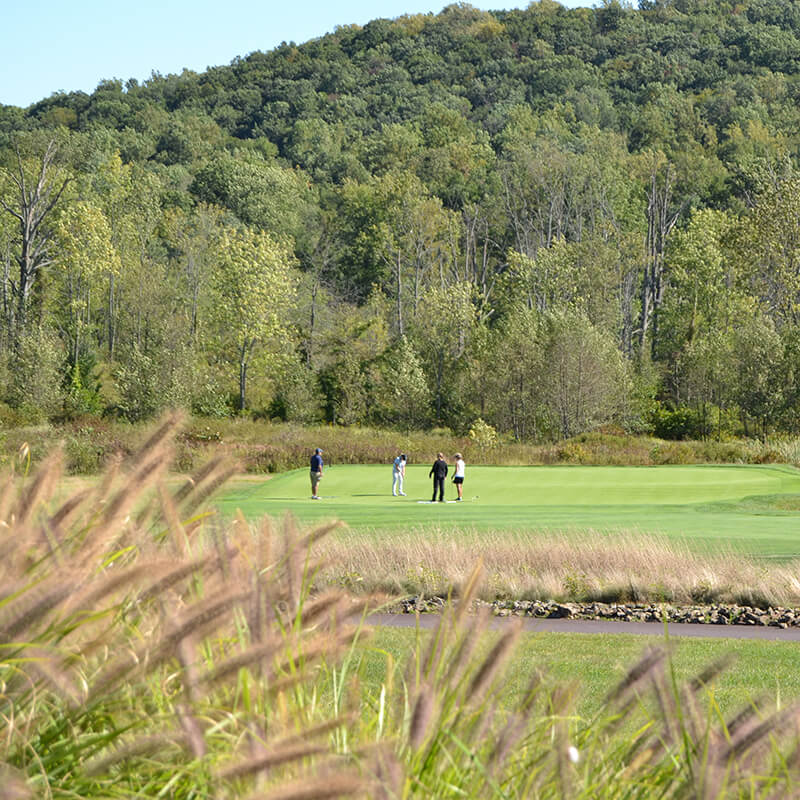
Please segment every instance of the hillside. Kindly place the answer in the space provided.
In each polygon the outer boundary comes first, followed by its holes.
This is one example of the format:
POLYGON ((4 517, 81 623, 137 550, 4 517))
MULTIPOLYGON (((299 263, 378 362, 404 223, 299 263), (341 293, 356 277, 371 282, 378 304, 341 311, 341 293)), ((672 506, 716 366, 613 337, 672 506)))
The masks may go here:
POLYGON ((641 2, 636 9, 615 2, 574 11, 545 0, 520 10, 487 13, 456 4, 436 15, 410 16, 341 28, 321 39, 250 55, 200 74, 156 75, 142 84, 105 81, 92 93, 56 94, 26 109, 0 106, 0 252, 7 254, 2 287, 3 417, 10 423, 106 413, 137 420, 174 405, 215 416, 242 411, 282 419, 415 428, 441 424, 465 433, 479 418, 515 439, 563 438, 607 423, 679 437, 795 431, 800 390, 798 179, 800 9, 790 0, 641 2), (40 217, 26 227, 26 208, 40 217))

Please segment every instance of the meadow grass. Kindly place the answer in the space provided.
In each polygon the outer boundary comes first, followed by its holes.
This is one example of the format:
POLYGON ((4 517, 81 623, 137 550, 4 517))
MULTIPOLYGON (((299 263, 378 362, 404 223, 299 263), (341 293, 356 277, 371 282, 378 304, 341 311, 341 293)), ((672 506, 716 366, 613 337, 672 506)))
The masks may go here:
POLYGON ((379 538, 366 532, 340 530, 320 544, 318 551, 326 563, 315 578, 318 587, 344 587, 357 594, 383 594, 394 598, 407 596, 446 597, 464 582, 479 559, 484 565, 484 577, 475 594, 482 600, 534 600, 566 602, 707 604, 722 604, 763 607, 800 607, 800 577, 797 561, 779 562, 744 557, 723 547, 712 553, 695 553, 686 544, 662 537, 627 534, 552 534, 429 530, 386 533, 379 538))
MULTIPOLYGON (((461 451, 469 464, 498 465, 568 464, 629 465, 736 463, 748 464, 789 463, 800 465, 800 440, 792 438, 693 441, 667 441, 644 435, 632 435, 616 428, 581 434, 565 441, 537 443, 519 442, 502 437, 493 445, 444 429, 399 431, 364 427, 345 427, 326 425, 303 425, 241 417, 225 419, 195 417, 188 420, 174 442, 173 470, 189 473, 222 451, 237 460, 245 472, 259 474, 276 473, 305 466, 310 452, 317 446, 334 455, 338 464, 388 464, 401 451, 409 454, 413 463, 431 463, 439 451, 449 454, 461 451)), ((131 456, 156 423, 135 423, 89 416, 60 424, 19 425, 19 419, 5 417, 0 407, 0 467, 15 463, 22 448, 33 466, 40 464, 55 447, 63 446, 65 470, 69 474, 100 474, 115 458, 131 456)))

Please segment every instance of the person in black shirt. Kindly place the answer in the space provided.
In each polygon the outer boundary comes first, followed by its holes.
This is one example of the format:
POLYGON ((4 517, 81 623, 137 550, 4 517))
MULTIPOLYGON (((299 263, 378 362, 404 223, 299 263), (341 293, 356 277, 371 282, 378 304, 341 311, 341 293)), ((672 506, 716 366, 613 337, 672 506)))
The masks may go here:
POLYGON ((439 495, 439 502, 444 502, 444 484, 448 471, 448 465, 442 453, 440 452, 429 473, 429 477, 433 476, 433 493, 432 502, 436 502, 437 487, 439 495))

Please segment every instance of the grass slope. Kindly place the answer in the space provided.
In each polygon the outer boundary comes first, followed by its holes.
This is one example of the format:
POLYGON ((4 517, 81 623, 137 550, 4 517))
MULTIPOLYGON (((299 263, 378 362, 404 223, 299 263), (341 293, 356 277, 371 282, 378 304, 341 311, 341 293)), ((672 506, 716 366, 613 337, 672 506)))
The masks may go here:
MULTIPOLYGON (((635 531, 682 539, 701 552, 724 547, 754 555, 787 558, 800 555, 797 527, 800 517, 800 470, 785 466, 706 465, 641 467, 543 466, 529 467, 468 466, 463 503, 430 504, 431 481, 427 477, 429 466, 409 466, 406 481, 407 497, 391 497, 391 467, 344 465, 327 468, 320 490, 324 499, 311 502, 307 470, 294 470, 262 482, 233 483, 217 503, 224 517, 239 509, 249 518, 292 512, 303 524, 336 518, 361 531, 391 531, 436 527, 441 529, 524 531, 602 532, 635 531)), ((455 498, 455 487, 447 482, 447 499, 455 498)))

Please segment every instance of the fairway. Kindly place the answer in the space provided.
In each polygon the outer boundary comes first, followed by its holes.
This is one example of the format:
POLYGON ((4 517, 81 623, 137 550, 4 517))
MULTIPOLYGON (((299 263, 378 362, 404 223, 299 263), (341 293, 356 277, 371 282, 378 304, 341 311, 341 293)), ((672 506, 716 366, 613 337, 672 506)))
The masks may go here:
MULTIPOLYGON (((292 512, 303 524, 336 518, 361 531, 383 531, 429 527, 475 531, 517 531, 610 532, 627 531, 658 534, 687 541, 695 550, 704 551, 725 547, 750 554, 783 558, 800 555, 800 470, 786 466, 703 465, 643 467, 543 466, 523 467, 468 466, 463 502, 430 503, 431 489, 427 466, 408 466, 405 489, 408 497, 391 496, 391 466, 336 465, 326 468, 319 501, 311 501, 308 470, 294 470, 261 482, 235 483, 216 503, 225 517, 239 509, 249 518, 292 512)), ((457 493, 448 478, 445 497, 452 501, 457 493)))

